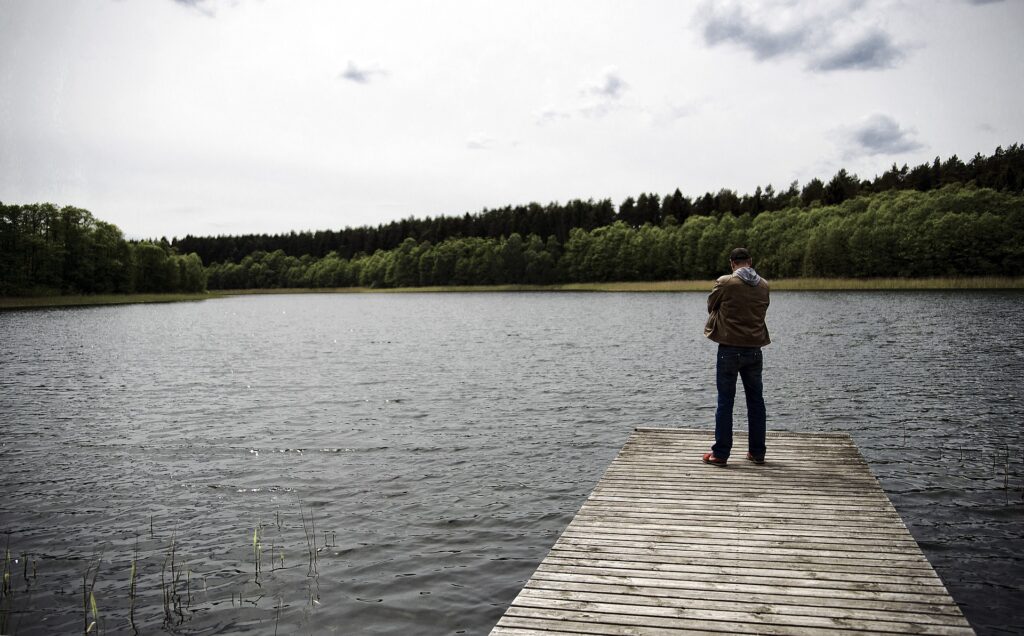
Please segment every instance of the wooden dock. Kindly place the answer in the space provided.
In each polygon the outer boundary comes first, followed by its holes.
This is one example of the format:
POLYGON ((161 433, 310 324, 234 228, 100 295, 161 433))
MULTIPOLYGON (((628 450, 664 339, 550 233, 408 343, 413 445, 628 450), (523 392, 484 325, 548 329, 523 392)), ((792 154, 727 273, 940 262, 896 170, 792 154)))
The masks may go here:
POLYGON ((974 633, 898 515, 850 437, 846 434, 769 432, 767 463, 759 466, 745 460, 746 436, 737 434, 733 454, 726 468, 703 465, 700 459, 714 438, 707 430, 637 429, 542 563, 492 631, 491 635, 594 634, 784 634, 859 633, 970 634, 974 633))

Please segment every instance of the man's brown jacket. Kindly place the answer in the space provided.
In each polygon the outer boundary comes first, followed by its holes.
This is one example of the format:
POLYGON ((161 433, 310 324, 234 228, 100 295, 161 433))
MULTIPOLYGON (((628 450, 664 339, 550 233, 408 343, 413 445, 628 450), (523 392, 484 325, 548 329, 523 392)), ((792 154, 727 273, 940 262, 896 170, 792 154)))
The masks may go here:
POLYGON ((766 281, 758 277, 756 285, 751 285, 735 273, 718 278, 708 298, 708 307, 709 315, 704 332, 705 336, 718 343, 727 345, 749 347, 760 347, 769 344, 770 340, 765 318, 769 304, 769 287, 766 281))

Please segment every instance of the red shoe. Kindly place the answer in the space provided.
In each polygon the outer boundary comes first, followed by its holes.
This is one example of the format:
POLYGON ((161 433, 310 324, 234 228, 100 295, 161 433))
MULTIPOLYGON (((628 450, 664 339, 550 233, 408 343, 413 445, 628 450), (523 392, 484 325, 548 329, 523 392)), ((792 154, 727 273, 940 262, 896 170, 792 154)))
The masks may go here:
POLYGON ((747 460, 748 460, 758 465, 761 465, 765 463, 764 456, 758 457, 754 456, 752 453, 748 452, 746 456, 747 460))
POLYGON ((727 460, 719 458, 714 456, 712 452, 708 452, 703 455, 703 462, 710 465, 724 467, 727 465, 727 460))

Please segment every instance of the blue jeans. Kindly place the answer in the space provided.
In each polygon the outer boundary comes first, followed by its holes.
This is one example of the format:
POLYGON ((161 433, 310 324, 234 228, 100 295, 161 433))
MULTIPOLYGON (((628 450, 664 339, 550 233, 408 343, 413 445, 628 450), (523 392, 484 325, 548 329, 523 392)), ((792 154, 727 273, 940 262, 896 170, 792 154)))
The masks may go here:
POLYGON ((735 399, 737 374, 742 380, 746 400, 748 415, 749 452, 756 457, 764 457, 766 450, 766 410, 763 395, 762 373, 763 357, 760 348, 719 345, 717 357, 716 378, 718 397, 716 417, 715 443, 711 449, 716 458, 727 459, 730 455, 733 442, 733 408, 735 399))

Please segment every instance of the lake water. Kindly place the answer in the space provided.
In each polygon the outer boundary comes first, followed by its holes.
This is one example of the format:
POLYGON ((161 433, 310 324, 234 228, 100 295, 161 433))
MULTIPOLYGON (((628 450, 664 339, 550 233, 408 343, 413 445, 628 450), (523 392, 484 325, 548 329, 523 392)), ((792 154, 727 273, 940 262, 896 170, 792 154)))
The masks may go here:
MULTIPOLYGON (((9 550, 10 585, 0 600, 0 633, 35 634, 80 633, 95 619, 105 633, 157 633, 165 626, 177 633, 485 634, 495 624, 636 426, 696 427, 714 430, 713 345, 702 337, 705 294, 475 294, 259 295, 189 303, 0 313, 0 540, 9 550), (83 577, 88 570, 97 612, 83 610, 83 577)), ((1024 430, 1024 294, 1007 292, 776 293, 768 317, 774 343, 764 351, 770 430, 850 432, 906 523, 980 635, 1023 630, 1024 430)), ((736 406, 739 427, 745 419, 741 398, 736 406)))

